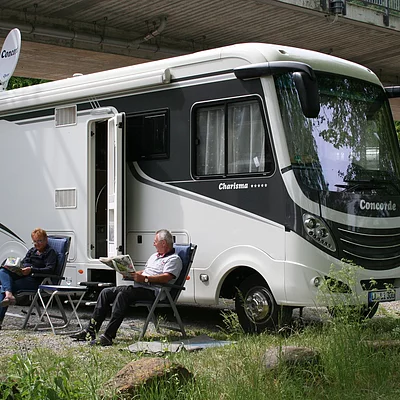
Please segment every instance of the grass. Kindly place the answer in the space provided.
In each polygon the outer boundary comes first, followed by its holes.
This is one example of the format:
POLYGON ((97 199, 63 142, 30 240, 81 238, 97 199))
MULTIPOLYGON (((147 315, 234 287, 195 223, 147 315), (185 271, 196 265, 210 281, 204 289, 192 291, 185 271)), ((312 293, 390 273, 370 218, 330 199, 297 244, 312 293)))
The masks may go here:
MULTIPOLYGON (((235 341, 232 345, 191 353, 183 352, 164 356, 183 365, 194 374, 194 380, 183 386, 171 381, 162 385, 145 388, 138 394, 137 399, 192 399, 211 400, 262 399, 287 400, 292 399, 375 400, 379 399, 394 400, 400 398, 400 349, 382 350, 373 350, 365 344, 367 340, 381 340, 400 339, 400 318, 388 313, 380 313, 379 317, 362 322, 327 319, 322 323, 293 327, 289 334, 264 333, 257 336, 243 334, 233 314, 224 315, 225 327, 219 334, 208 333, 221 338, 235 341), (312 347, 320 353, 320 363, 306 368, 302 367, 289 368, 282 365, 274 372, 266 370, 262 361, 263 355, 269 347, 292 345, 312 347)), ((147 356, 142 354, 132 354, 125 349, 132 342, 124 338, 114 346, 106 348, 78 347, 62 353, 46 349, 39 349, 24 355, 23 351, 11 357, 0 357, 2 367, 9 377, 0 391, 0 399, 101 399, 100 390, 106 381, 130 361, 147 356), (14 386, 19 390, 19 394, 12 394, 14 386)), ((110 398, 119 399, 116 395, 110 398)))

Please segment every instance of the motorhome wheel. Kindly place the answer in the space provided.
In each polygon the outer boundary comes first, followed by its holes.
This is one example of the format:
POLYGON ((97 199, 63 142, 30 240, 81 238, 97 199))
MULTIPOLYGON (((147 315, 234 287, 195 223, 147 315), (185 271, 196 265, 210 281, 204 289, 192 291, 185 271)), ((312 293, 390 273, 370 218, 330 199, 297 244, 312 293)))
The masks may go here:
POLYGON ((240 324, 245 332, 254 333, 259 333, 267 329, 276 329, 290 322, 292 314, 292 308, 278 306, 267 284, 257 275, 251 275, 242 282, 236 295, 235 304, 236 310, 240 324))

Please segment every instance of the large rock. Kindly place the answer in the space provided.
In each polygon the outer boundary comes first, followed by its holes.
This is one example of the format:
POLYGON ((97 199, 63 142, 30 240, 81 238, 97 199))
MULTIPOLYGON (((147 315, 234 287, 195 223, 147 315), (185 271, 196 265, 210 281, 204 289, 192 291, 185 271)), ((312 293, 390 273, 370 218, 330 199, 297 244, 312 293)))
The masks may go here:
POLYGON ((128 399, 136 394, 139 388, 147 385, 151 385, 157 382, 166 381, 173 376, 178 379, 182 383, 186 382, 192 375, 186 368, 179 364, 173 363, 169 360, 161 358, 143 358, 136 361, 132 361, 124 367, 111 379, 105 384, 102 391, 103 395, 108 392, 115 391, 119 394, 123 395, 124 399, 128 399))
POLYGON ((281 365, 292 367, 301 367, 306 366, 315 365, 319 363, 320 359, 319 353, 315 350, 307 347, 287 346, 279 346, 270 349, 269 348, 263 356, 263 363, 265 367, 269 370, 273 370, 277 368, 281 365))

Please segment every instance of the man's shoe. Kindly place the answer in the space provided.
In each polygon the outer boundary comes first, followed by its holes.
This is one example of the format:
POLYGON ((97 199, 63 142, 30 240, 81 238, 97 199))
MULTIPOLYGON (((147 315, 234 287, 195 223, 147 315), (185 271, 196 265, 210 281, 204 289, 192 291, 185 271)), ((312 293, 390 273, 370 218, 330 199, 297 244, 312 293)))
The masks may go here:
POLYGON ((99 338, 95 339, 90 342, 90 345, 95 346, 95 345, 106 346, 110 346, 113 344, 112 339, 108 338, 106 335, 102 334, 99 338))
POLYGON ((94 332, 85 330, 83 330, 74 334, 70 335, 70 338, 74 339, 77 341, 92 341, 96 339, 96 335, 94 332))

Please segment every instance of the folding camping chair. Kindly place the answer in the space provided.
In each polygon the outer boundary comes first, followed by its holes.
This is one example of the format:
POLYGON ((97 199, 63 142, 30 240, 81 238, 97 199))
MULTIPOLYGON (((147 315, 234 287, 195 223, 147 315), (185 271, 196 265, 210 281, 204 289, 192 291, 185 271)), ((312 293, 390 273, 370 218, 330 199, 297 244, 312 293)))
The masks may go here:
MULTIPOLYGON (((63 276, 65 269, 68 257, 71 240, 71 237, 67 236, 48 236, 48 242, 49 246, 55 250, 57 254, 57 261, 56 268, 53 275, 45 275, 37 273, 32 275, 38 277, 43 277, 43 282, 42 280, 41 285, 49 284, 54 285, 59 285, 64 278, 63 276)), ((35 308, 38 316, 42 315, 40 308, 38 300, 38 294, 37 290, 23 290, 16 293, 18 295, 29 296, 33 296, 33 299, 29 308, 23 324, 22 329, 25 329, 32 314, 35 308)))
POLYGON ((188 275, 197 249, 197 245, 189 244, 174 244, 175 252, 179 255, 182 260, 182 269, 178 278, 174 284, 163 284, 151 285, 161 288, 154 301, 139 301, 132 305, 132 307, 146 307, 148 310, 148 315, 140 334, 139 339, 140 341, 144 336, 151 321, 154 324, 157 332, 159 332, 159 327, 180 331, 183 337, 186 337, 186 333, 180 316, 176 306, 177 301, 182 290, 186 290, 184 286, 188 275), (172 308, 176 320, 180 328, 165 325, 161 325, 155 316, 155 310, 158 308, 172 308))

